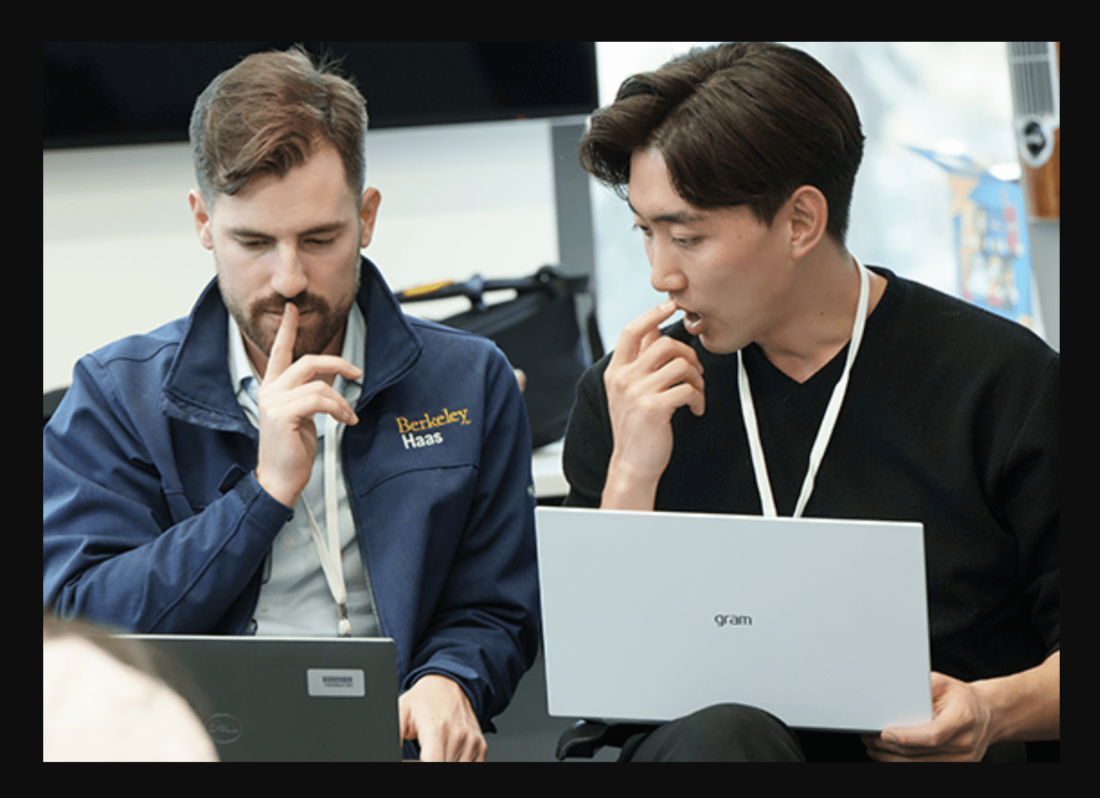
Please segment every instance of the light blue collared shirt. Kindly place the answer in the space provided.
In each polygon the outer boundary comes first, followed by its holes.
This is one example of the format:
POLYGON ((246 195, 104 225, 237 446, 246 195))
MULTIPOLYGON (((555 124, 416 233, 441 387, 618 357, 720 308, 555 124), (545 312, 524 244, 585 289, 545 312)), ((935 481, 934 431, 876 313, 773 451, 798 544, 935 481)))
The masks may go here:
MULTIPOLYGON (((264 565, 263 579, 252 625, 253 634, 261 635, 300 636, 336 636, 339 612, 327 582, 312 538, 308 516, 301 504, 303 499, 307 502, 320 530, 326 529, 323 483, 324 476, 325 414, 314 416, 318 437, 317 453, 309 482, 291 518, 276 537, 264 565)), ((369 579, 361 557, 344 479, 339 479, 337 489, 343 569, 347 592, 347 608, 353 636, 379 636, 381 632, 369 579)), ((230 313, 228 358, 230 374, 239 402, 253 425, 259 427, 256 391, 260 382, 248 357, 238 326, 230 313)), ((362 369, 364 365, 366 322, 358 305, 354 303, 348 317, 341 357, 362 369)), ((362 383, 337 375, 334 386, 354 408, 362 390, 362 383)), ((345 425, 337 427, 337 473, 344 474, 338 441, 345 425)))

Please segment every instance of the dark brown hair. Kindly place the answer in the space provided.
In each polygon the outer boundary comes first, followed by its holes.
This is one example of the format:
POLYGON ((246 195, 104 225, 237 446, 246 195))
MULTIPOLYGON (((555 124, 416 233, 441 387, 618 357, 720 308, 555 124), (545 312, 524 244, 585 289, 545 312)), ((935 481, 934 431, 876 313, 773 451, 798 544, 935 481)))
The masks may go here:
POLYGON ((235 195, 254 174, 271 173, 282 176, 293 167, 304 163, 319 142, 328 141, 337 149, 343 161, 350 186, 357 201, 363 192, 367 123, 366 103, 353 82, 336 74, 334 65, 326 60, 316 65, 305 50, 297 46, 285 52, 255 53, 216 77, 197 99, 190 123, 190 140, 198 184, 209 208, 213 206, 214 192, 235 195))
POLYGON ((637 74, 624 81, 613 104, 596 112, 580 145, 581 167, 627 198, 631 154, 636 150, 654 148, 663 156, 675 189, 685 201, 702 210, 746 204, 760 221, 770 226, 780 208, 798 187, 809 184, 821 190, 828 203, 828 232, 843 246, 847 229, 852 188, 862 155, 864 137, 853 101, 838 80, 810 55, 783 45, 763 43, 735 43, 693 50, 652 72, 637 74))

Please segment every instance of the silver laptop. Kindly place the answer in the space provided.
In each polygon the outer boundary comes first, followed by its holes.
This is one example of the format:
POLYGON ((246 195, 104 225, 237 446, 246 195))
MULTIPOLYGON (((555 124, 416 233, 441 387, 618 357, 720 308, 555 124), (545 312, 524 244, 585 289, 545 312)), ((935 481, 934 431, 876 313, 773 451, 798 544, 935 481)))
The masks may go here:
POLYGON ((537 535, 549 714, 556 716, 608 720, 667 721, 717 703, 734 702, 761 707, 797 728, 877 732, 886 726, 924 723, 931 719, 930 668, 922 524, 913 523, 845 521, 539 507, 537 511, 537 535))
POLYGON ((393 641, 387 638, 343 638, 144 635, 114 635, 116 639, 138 643, 151 655, 154 670, 186 698, 207 728, 221 761, 399 761, 401 757, 397 703, 396 651, 393 641))

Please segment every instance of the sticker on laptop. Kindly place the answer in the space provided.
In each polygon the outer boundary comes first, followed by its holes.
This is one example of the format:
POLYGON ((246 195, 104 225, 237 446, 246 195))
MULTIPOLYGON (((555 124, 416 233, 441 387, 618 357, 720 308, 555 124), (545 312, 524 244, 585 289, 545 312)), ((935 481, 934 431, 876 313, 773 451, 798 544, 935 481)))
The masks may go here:
POLYGON ((307 686, 309 697, 327 697, 356 698, 365 696, 365 672, 361 669, 307 669, 307 686))

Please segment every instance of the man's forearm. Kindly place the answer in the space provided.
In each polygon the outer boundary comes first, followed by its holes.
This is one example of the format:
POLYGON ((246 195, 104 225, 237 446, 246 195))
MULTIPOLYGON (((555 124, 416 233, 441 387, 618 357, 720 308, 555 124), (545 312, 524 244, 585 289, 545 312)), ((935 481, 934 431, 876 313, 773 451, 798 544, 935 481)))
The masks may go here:
POLYGON ((1060 652, 1055 652, 1040 666, 1012 675, 974 682, 972 687, 981 692, 992 712, 993 742, 1060 739, 1060 652))
POLYGON ((659 480, 637 474, 617 463, 612 456, 601 500, 601 509, 633 510, 650 511, 654 509, 657 484, 659 480))

